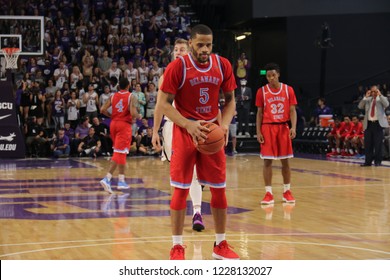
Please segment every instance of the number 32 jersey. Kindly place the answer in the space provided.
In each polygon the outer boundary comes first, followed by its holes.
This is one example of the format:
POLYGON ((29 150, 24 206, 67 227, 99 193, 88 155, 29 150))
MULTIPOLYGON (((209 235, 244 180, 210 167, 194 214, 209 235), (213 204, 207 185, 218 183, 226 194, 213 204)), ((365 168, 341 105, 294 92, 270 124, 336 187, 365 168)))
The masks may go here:
POLYGON ((217 118, 219 107, 219 97, 220 89, 224 92, 232 91, 236 88, 236 84, 231 65, 227 59, 214 54, 210 55, 208 64, 198 64, 189 54, 175 60, 169 64, 164 74, 164 80, 161 87, 162 91, 175 95, 175 107, 183 116, 189 119, 210 121, 217 118))
POLYGON ((296 97, 293 88, 285 84, 280 83, 280 88, 278 89, 271 88, 268 84, 258 89, 256 96, 256 106, 262 108, 263 108, 263 117, 262 124, 273 123, 284 123, 290 121, 290 105, 297 105, 296 97))

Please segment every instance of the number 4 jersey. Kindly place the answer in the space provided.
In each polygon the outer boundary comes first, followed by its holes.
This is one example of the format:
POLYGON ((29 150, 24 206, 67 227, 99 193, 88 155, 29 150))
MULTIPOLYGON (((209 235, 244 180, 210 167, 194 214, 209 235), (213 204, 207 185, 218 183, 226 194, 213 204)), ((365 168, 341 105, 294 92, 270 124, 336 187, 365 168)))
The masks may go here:
POLYGON ((290 105, 297 105, 296 97, 293 88, 285 84, 280 83, 280 88, 278 89, 271 88, 268 84, 258 89, 256 96, 256 106, 262 108, 263 108, 263 117, 262 124, 283 123, 290 121, 290 105))

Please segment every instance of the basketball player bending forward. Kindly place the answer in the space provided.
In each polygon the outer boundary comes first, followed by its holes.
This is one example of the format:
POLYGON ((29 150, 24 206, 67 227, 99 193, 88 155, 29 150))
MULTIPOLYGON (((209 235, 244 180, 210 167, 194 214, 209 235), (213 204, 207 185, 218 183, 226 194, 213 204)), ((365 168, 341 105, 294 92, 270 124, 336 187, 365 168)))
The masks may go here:
POLYGON ((215 225, 216 240, 212 256, 218 259, 239 259, 238 255, 229 248, 225 235, 227 208, 227 202, 225 193, 226 179, 226 166, 224 148, 211 156, 200 153, 196 148, 199 139, 206 139, 207 128, 202 126, 204 121, 215 122, 218 115, 219 92, 222 88, 226 102, 222 115, 221 125, 226 133, 235 111, 234 91, 236 84, 230 62, 226 59, 211 53, 212 49, 213 37, 211 29, 204 25, 196 25, 192 30, 189 41, 190 53, 170 63, 166 69, 160 95, 161 99, 160 105, 162 113, 174 122, 170 175, 171 179, 171 185, 174 189, 170 205, 173 241, 173 246, 170 252, 170 260, 185 260, 185 255, 183 243, 183 228, 186 210, 186 200, 192 179, 193 168, 196 163, 199 184, 210 186, 211 198, 211 207, 215 225), (175 107, 171 106, 175 100, 175 107))

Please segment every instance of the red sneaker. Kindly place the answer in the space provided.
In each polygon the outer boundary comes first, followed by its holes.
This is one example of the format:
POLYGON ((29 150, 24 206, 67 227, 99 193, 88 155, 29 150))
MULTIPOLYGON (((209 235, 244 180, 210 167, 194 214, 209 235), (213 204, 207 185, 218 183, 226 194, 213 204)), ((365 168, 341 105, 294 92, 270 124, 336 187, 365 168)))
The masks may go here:
POLYGON ((274 203, 274 199, 272 194, 270 192, 266 192, 265 196, 261 202, 261 204, 270 204, 274 203))
POLYGON ((347 152, 342 152, 341 155, 343 157, 350 157, 350 154, 347 152))
POLYGON ((290 190, 287 190, 287 191, 283 193, 283 201, 289 203, 293 203, 295 202, 295 198, 292 195, 290 190))
POLYGON ((218 245, 217 246, 215 242, 214 245, 214 247, 212 255, 215 259, 224 260, 239 260, 239 256, 232 250, 230 249, 230 245, 228 244, 226 240, 224 240, 218 245))
POLYGON ((178 245, 173 246, 170 252, 170 260, 185 260, 185 247, 181 245, 177 244, 178 245))

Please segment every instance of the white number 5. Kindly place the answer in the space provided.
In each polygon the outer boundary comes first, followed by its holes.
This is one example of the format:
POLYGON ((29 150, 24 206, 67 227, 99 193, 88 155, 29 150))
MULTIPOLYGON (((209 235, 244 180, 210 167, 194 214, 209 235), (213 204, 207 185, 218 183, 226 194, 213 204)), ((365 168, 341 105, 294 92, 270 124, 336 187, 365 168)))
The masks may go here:
POLYGON ((208 92, 209 88, 200 88, 200 96, 199 101, 201 104, 205 104, 207 103, 209 99, 209 95, 208 92))

